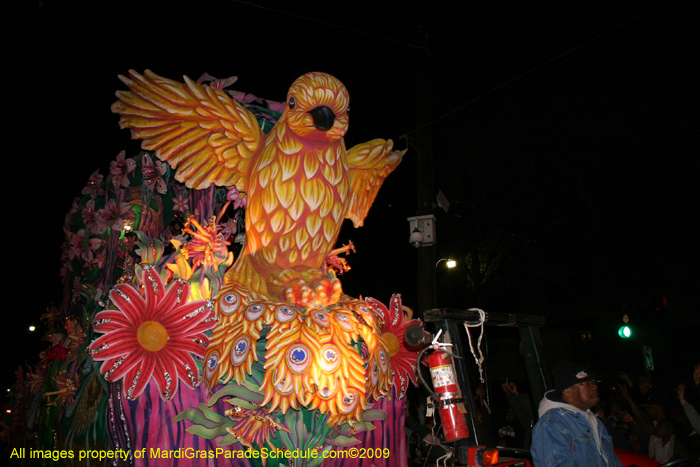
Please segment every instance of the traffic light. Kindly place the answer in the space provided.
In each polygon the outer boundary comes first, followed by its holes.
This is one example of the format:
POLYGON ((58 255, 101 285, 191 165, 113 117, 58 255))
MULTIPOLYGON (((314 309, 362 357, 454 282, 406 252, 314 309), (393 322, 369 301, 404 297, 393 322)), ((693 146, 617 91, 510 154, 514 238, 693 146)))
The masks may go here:
POLYGON ((632 330, 630 326, 628 325, 629 319, 628 314, 624 314, 622 320, 624 324, 619 328, 618 333, 619 336, 624 339, 629 338, 632 336, 632 330))

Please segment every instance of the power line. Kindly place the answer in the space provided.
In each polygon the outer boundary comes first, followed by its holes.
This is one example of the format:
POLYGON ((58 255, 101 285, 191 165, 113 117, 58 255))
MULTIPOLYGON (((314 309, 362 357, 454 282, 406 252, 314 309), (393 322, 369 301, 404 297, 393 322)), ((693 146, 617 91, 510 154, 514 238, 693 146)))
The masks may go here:
POLYGON ((260 9, 273 12, 279 14, 301 19, 330 27, 348 31, 358 34, 393 43, 415 49, 424 50, 428 50, 424 47, 400 41, 368 32, 316 19, 280 10, 259 5, 258 4, 241 0, 235 0, 233 2, 260 9))
MULTIPOLYGON (((556 55, 558 53, 548 46, 511 24, 505 20, 479 4, 475 3, 476 6, 502 23, 552 54, 556 55)), ((651 112, 627 96, 627 93, 616 88, 606 81, 593 77, 592 79, 598 81, 604 86, 625 98, 629 102, 652 117, 662 122, 665 122, 665 120, 651 112)), ((588 73, 575 63, 565 57, 564 61, 582 73, 588 73)), ((666 0, 639 14, 645 14, 654 9, 666 3, 671 0, 666 0)), ((632 21, 633 18, 626 21, 627 22, 632 21)), ((615 27, 621 27, 623 23, 615 27)), ((602 34, 607 34, 609 31, 602 34)))
POLYGON ((420 127, 406 134, 408 135, 412 134, 446 117, 471 104, 499 90, 524 77, 588 44, 644 15, 671 0, 664 0, 664 1, 640 13, 578 45, 546 61, 539 65, 480 95, 453 109, 445 113, 420 127))

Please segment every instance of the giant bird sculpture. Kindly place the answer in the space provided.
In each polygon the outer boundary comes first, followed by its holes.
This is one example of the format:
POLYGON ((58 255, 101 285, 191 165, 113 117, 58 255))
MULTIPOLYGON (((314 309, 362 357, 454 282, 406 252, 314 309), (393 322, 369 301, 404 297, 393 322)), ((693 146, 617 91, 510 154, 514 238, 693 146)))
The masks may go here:
POLYGON ((405 151, 392 151, 393 142, 376 139, 346 150, 343 138, 348 129, 349 96, 346 87, 336 77, 316 72, 305 74, 294 82, 288 92, 286 108, 278 122, 269 134, 262 133, 253 114, 220 90, 197 84, 186 77, 184 84, 161 77, 147 70, 143 76, 130 70, 130 78, 120 77, 132 91, 116 93, 119 99, 111 109, 121 115, 120 127, 131 129, 133 138, 143 139, 142 148, 156 151, 156 156, 177 169, 176 179, 190 188, 201 189, 210 185, 235 186, 249 197, 246 219, 246 242, 242 252, 229 273, 229 280, 246 286, 253 293, 286 301, 299 306, 310 304, 325 306, 337 302, 342 293, 340 282, 321 270, 327 256, 332 251, 344 218, 351 219, 356 227, 361 226, 385 178, 398 166, 405 151))
MULTIPOLYGON (((270 133, 262 133, 254 115, 219 89, 199 85, 186 77, 183 84, 146 71, 143 76, 131 70, 128 78, 120 77, 130 90, 116 93, 119 99, 111 108, 120 115, 120 126, 131 129, 133 138, 142 139, 142 146, 176 169, 176 179, 192 189, 204 189, 211 185, 234 186, 249 196, 246 217, 246 240, 241 254, 227 273, 227 283, 214 299, 218 323, 211 336, 204 363, 204 378, 210 388, 233 379, 239 384, 255 382, 264 398, 256 402, 269 413, 305 407, 328 415, 331 426, 360 421, 368 399, 385 396, 397 380, 401 396, 411 373, 410 368, 392 372, 391 358, 402 350, 398 340, 381 337, 404 316, 400 304, 389 312, 376 303, 344 295, 339 281, 325 263, 332 253, 344 218, 351 219, 356 227, 361 226, 385 178, 398 166, 405 151, 392 151, 392 140, 375 139, 346 150, 343 138, 348 129, 348 89, 336 78, 324 73, 307 73, 296 80, 288 91, 286 108, 270 133)), ((230 433, 237 439, 248 439, 244 433, 230 433)))

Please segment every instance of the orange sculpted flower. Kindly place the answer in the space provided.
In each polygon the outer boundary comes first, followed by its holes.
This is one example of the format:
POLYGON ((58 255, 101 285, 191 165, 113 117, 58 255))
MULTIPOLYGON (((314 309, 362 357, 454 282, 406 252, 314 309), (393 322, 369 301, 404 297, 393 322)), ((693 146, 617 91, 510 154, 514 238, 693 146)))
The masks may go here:
POLYGON ((188 258, 193 259, 193 267, 195 268, 201 264, 213 267, 214 271, 218 271, 218 265, 226 259, 228 251, 227 246, 231 243, 224 240, 223 236, 220 232, 220 228, 213 219, 205 226, 200 225, 192 215, 188 223, 183 232, 190 234, 193 238, 187 244, 182 247, 188 258), (192 230, 193 225, 197 230, 192 230))
POLYGON ((111 300, 119 309, 102 311, 95 316, 94 331, 105 334, 90 344, 90 351, 94 360, 103 362, 101 372, 106 381, 113 382, 123 379, 125 396, 129 399, 135 399, 143 392, 150 379, 154 378, 164 400, 170 400, 178 390, 178 378, 193 389, 199 382, 198 370, 192 355, 203 358, 209 338, 203 333, 212 328, 215 320, 213 302, 209 300, 198 300, 187 303, 190 293, 190 283, 178 278, 167 290, 153 266, 145 265, 143 272, 144 299, 135 288, 127 284, 117 284, 110 293, 111 300))

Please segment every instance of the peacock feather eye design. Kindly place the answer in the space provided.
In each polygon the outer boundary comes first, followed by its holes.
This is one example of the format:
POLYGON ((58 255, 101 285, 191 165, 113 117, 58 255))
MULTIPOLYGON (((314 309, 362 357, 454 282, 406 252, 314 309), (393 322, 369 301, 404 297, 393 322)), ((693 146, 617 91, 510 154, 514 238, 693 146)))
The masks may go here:
POLYGON ((325 400, 332 398, 334 395, 336 393, 326 386, 326 387, 322 388, 317 391, 317 395, 322 399, 327 399, 325 400))
POLYGON ((292 307, 282 305, 277 307, 276 312, 276 318, 278 322, 285 323, 290 321, 296 317, 296 312, 292 307))
POLYGON ((309 365, 311 358, 311 353, 308 347, 303 344, 297 344, 291 347, 290 347, 287 353, 287 362, 291 371, 296 374, 300 374, 304 372, 309 365))
POLYGON ((353 389, 349 389, 347 393, 343 397, 340 406, 340 412, 346 415, 352 412, 358 404, 359 398, 357 394, 357 391, 353 389))
POLYGON ((231 360, 233 364, 237 366, 244 362, 250 350, 251 346, 251 340, 246 336, 240 336, 235 342, 231 354, 231 360))
POLYGON ((262 304, 252 304, 247 307, 245 313, 247 319, 251 321, 255 321, 260 318, 265 310, 265 306, 262 304))
POLYGON ((350 316, 346 313, 342 312, 344 313, 336 313, 334 316, 335 320, 339 323, 341 327, 347 331, 352 331, 351 321, 350 316))
POLYGON ((328 344, 321 348, 320 352, 321 358, 319 364, 322 370, 328 373, 332 373, 336 370, 340 363, 339 352, 338 348, 332 344, 328 344))
POLYGON ((379 360, 382 372, 382 373, 386 373, 388 370, 388 359, 386 353, 383 349, 379 349, 378 352, 379 360))
POLYGON ((319 311, 316 311, 311 314, 313 320, 318 324, 323 327, 328 327, 330 323, 329 322, 328 316, 324 313, 319 311))
MULTIPOLYGON (((279 382, 273 385, 279 393, 283 395, 288 395, 294 393, 294 388, 292 383, 291 378, 284 378, 279 382)), ((277 378, 278 371, 276 369, 273 374, 273 381, 277 378)))
POLYGON ((220 355, 218 351, 211 351, 206 360, 205 368, 204 368, 206 379, 210 379, 213 377, 220 360, 220 355))
POLYGON ((222 297, 219 302, 219 306, 221 310, 224 315, 230 315, 237 311, 241 303, 240 295, 235 292, 230 292, 222 297))

